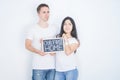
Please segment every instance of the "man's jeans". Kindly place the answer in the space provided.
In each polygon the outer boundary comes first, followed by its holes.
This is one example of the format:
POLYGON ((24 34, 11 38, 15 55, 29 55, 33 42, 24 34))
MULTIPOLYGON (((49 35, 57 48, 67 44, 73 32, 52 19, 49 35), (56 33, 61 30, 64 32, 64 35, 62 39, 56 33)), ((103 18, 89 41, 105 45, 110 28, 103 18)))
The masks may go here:
POLYGON ((78 70, 76 69, 72 70, 63 72, 60 72, 56 71, 55 78, 55 80, 77 80, 78 76, 78 70))
POLYGON ((42 70, 34 69, 33 70, 32 80, 54 80, 55 74, 55 69, 42 70))

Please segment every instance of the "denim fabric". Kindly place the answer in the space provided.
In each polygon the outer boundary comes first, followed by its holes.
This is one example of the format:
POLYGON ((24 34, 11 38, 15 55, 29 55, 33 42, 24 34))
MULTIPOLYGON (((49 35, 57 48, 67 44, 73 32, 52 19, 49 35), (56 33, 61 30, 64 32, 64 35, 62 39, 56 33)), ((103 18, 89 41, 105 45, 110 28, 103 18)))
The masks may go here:
POLYGON ((76 69, 72 70, 63 72, 56 71, 55 78, 55 80, 77 80, 78 76, 78 70, 76 69))
POLYGON ((34 69, 33 70, 32 80, 54 80, 55 74, 55 69, 42 70, 34 69))

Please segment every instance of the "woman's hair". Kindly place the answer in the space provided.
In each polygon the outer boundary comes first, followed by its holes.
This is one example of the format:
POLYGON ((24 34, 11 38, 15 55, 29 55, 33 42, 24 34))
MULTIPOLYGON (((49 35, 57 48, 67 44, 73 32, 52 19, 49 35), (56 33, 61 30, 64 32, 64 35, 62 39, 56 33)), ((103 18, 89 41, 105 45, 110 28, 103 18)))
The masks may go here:
POLYGON ((61 27, 61 28, 60 32, 59 37, 62 37, 62 34, 65 33, 64 30, 63 26, 64 28, 64 24, 66 20, 70 20, 72 24, 73 27, 71 32, 71 36, 77 39, 78 40, 76 27, 74 20, 70 17, 65 17, 62 22, 61 27))

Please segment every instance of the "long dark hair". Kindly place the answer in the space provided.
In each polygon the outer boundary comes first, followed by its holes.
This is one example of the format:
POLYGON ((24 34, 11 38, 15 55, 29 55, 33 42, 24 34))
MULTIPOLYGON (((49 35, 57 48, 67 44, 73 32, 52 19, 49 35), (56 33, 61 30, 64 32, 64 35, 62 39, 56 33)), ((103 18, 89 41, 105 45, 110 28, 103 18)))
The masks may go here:
POLYGON ((77 39, 78 40, 77 32, 75 22, 72 18, 68 16, 69 17, 65 17, 62 22, 61 27, 61 28, 60 32, 59 37, 62 37, 62 34, 65 33, 63 28, 64 26, 64 24, 66 20, 70 20, 73 26, 71 33, 71 36, 77 39))

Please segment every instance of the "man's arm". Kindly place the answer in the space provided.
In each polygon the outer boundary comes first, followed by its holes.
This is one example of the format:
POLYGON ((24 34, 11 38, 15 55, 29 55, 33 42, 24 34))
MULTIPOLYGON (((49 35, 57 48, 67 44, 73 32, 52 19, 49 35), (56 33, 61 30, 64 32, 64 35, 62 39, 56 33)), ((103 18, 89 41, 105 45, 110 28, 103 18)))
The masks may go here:
POLYGON ((47 54, 37 49, 32 46, 32 40, 28 39, 25 40, 25 45, 26 49, 27 49, 32 52, 33 52, 42 56, 46 55, 47 54))

